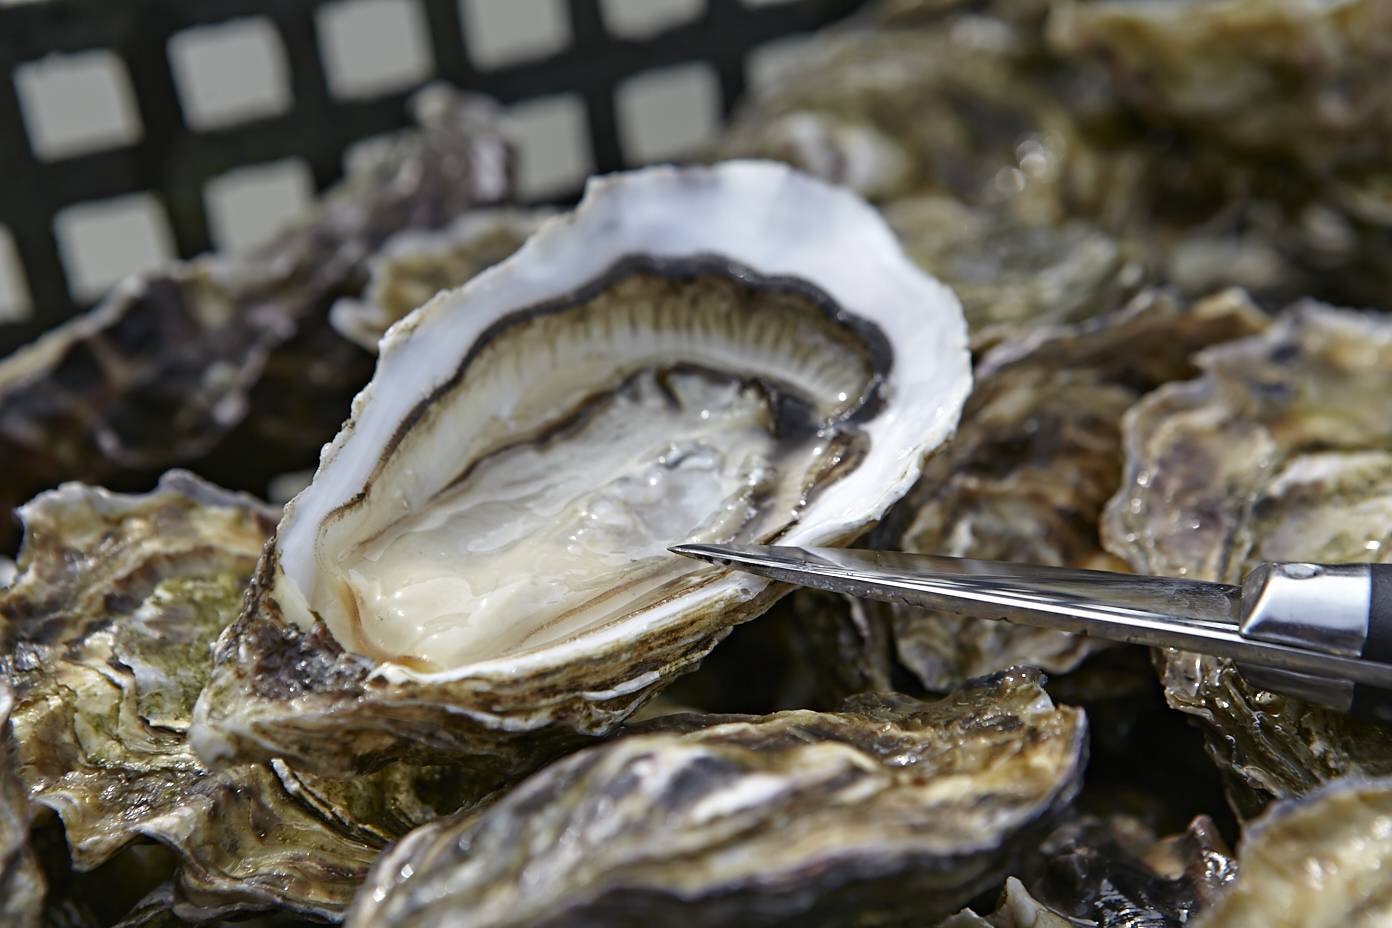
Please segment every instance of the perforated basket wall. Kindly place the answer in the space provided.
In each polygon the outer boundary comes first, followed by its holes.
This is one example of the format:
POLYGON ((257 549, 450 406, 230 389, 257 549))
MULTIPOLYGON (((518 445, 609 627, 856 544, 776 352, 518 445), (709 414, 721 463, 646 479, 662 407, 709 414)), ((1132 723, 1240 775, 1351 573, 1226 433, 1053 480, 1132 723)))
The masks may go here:
POLYGON ((760 50, 848 14, 864 0, 208 0, 39 0, 11 6, 0 4, 0 355, 92 304, 127 262, 148 265, 230 244, 223 211, 257 195, 283 213, 340 177, 354 146, 407 125, 406 99, 420 85, 439 78, 504 102, 521 135, 560 119, 580 141, 555 165, 529 175, 523 150, 524 196, 561 201, 575 194, 583 176, 665 156, 632 122, 646 109, 659 115, 692 87, 709 98, 705 120, 716 124, 744 91, 751 61, 760 50), (208 85, 199 68, 210 56, 237 77, 227 86, 208 85), (95 231, 134 253, 116 261, 108 248, 90 246, 95 231), (44 108, 55 102, 81 112, 56 122, 44 108))

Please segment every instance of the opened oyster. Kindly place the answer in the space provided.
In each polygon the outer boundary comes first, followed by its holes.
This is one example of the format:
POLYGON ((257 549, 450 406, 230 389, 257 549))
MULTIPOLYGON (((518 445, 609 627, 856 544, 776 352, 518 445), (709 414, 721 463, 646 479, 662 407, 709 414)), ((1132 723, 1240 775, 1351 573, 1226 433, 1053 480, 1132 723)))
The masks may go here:
MULTIPOLYGON (((1260 561, 1387 561, 1392 552, 1392 318, 1305 304, 1287 311, 1265 334, 1207 350, 1199 356, 1201 379, 1162 387, 1129 412, 1125 426, 1127 465, 1122 487, 1107 509, 1102 529, 1105 545, 1139 572, 1236 583, 1260 561)), ((1258 793, 1244 811, 1255 809, 1265 796, 1298 796, 1340 775, 1392 773, 1392 743, 1386 728, 1251 686, 1226 660, 1166 650, 1161 657, 1168 701, 1204 721, 1213 758, 1243 786, 1258 793)))
MULTIPOLYGON (((1259 331, 1264 316, 1241 294, 1230 291, 1189 306, 1166 294, 1146 293, 1123 310, 1086 325, 1042 330, 1032 337, 1002 344, 980 362, 958 434, 949 448, 929 462, 918 485, 895 509, 876 541, 899 550, 1105 569, 1119 566, 1102 549, 1096 526, 1105 504, 1118 487, 1122 476, 1121 418, 1140 395, 1162 383, 1192 375, 1191 354, 1206 346, 1259 331)), ((973 619, 899 605, 867 603, 865 609, 890 621, 899 658, 931 690, 945 690, 969 678, 1025 662, 1056 673, 1070 670, 1105 642, 1054 631, 973 619)))
POLYGON ((326 195, 310 217, 244 259, 208 256, 126 281, 98 308, 54 330, 0 364, 0 553, 13 550, 11 508, 66 479, 103 480, 144 487, 169 466, 195 464, 202 475, 259 491, 278 472, 311 465, 318 448, 344 420, 349 402, 371 373, 371 357, 328 329, 329 303, 354 283, 367 256, 400 228, 441 226, 480 203, 498 202, 510 193, 509 157, 490 102, 432 86, 414 101, 422 131, 409 134, 326 195))
POLYGON ((1203 928, 1371 928, 1392 922, 1392 780, 1369 780, 1340 780, 1307 797, 1278 803, 1246 828, 1238 859, 1238 878, 1194 924, 1203 928))
POLYGON ((133 841, 156 840, 173 851, 177 869, 173 900, 176 910, 191 916, 274 906, 323 917, 339 914, 376 853, 386 842, 437 814, 426 797, 445 797, 456 785, 445 771, 396 767, 350 782, 316 779, 276 762, 211 773, 193 755, 185 739, 194 700, 211 670, 211 642, 236 615, 243 591, 273 522, 269 511, 249 498, 224 492, 183 473, 171 472, 151 494, 127 497, 73 483, 41 496, 22 509, 27 536, 16 581, 0 593, 0 617, 10 641, 0 653, 0 673, 14 684, 18 774, 33 802, 53 809, 61 817, 73 865, 82 872, 104 864, 133 841))
POLYGON ((836 714, 795 711, 764 717, 676 715, 637 726, 643 732, 567 757, 526 781, 480 815, 424 826, 383 855, 355 902, 348 925, 426 926, 588 925, 652 923, 770 925, 916 924, 954 910, 993 884, 1079 787, 1086 737, 1082 711, 1055 707, 1030 673, 1011 673, 928 704, 903 697, 860 698, 836 714))
POLYGON ((442 291, 460 286, 481 271, 511 255, 553 213, 548 210, 495 209, 471 211, 441 231, 407 230, 390 239, 368 263, 370 281, 361 299, 343 298, 332 307, 331 322, 340 333, 375 353, 382 336, 391 325, 442 291))
POLYGON ((605 733, 675 675, 692 667, 733 625, 761 613, 784 591, 764 581, 692 564, 665 549, 686 538, 836 544, 855 538, 913 483, 924 456, 951 432, 969 383, 963 319, 952 294, 911 266, 875 212, 854 196, 772 163, 732 162, 713 168, 655 169, 593 182, 575 214, 544 226, 515 256, 406 318, 384 340, 377 372, 308 488, 291 503, 260 566, 243 616, 219 643, 216 668, 199 701, 192 738, 207 761, 282 756, 324 773, 370 769, 394 757, 527 765, 576 735, 605 733))

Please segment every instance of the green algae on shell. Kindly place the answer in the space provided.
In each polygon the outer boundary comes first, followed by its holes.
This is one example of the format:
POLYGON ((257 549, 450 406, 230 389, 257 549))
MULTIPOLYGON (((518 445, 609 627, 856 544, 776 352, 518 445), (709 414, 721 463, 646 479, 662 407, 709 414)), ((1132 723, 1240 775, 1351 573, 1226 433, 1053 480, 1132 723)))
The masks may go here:
POLYGON ((935 703, 889 695, 859 697, 837 713, 790 711, 767 716, 668 715, 634 726, 632 734, 570 756, 536 774, 480 813, 423 826, 384 854, 360 892, 348 919, 349 926, 508 926, 648 924, 724 925, 908 925, 948 914, 1002 879, 1016 857, 1038 838, 1079 787, 1086 748, 1086 719, 1080 710, 1054 706, 1031 673, 1010 673, 965 688, 935 703))
POLYGON ((247 496, 228 493, 181 472, 169 472, 152 493, 126 496, 72 483, 38 497, 20 510, 27 530, 15 581, 0 592, 5 644, 0 650, 0 672, 14 687, 15 764, 28 798, 59 815, 74 868, 85 872, 104 864, 133 842, 154 841, 169 847, 177 864, 172 900, 176 913, 195 918, 249 910, 282 909, 323 918, 337 917, 381 846, 438 813, 429 800, 441 778, 436 771, 395 767, 352 782, 312 778, 276 761, 213 772, 200 763, 185 741, 194 701, 211 671, 213 642, 240 609, 242 593, 275 520, 273 511, 247 496))

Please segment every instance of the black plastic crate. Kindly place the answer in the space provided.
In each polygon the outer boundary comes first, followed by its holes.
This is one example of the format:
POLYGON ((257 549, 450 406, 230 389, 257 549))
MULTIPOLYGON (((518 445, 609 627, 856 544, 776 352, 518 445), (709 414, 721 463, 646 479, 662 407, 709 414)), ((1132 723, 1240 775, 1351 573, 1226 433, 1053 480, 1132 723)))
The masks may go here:
MULTIPOLYGON (((865 0, 706 1, 691 19, 640 39, 615 35, 598 0, 559 0, 569 25, 566 43, 542 57, 490 66, 472 59, 463 4, 480 0, 387 0, 408 5, 426 38, 428 66, 407 81, 376 94, 337 93, 322 46, 324 22, 338 8, 384 0, 43 0, 0 8, 0 221, 12 236, 33 311, 21 322, 0 324, 1 355, 90 305, 92 294, 73 293, 74 269, 65 265, 54 222, 62 210, 135 192, 154 198, 167 219, 170 252, 186 258, 212 248, 204 193, 208 182, 234 168, 295 158, 307 165, 314 189, 321 190, 341 176, 345 151, 357 141, 397 130, 409 123, 405 100, 422 84, 436 79, 495 97, 505 105, 566 92, 581 98, 593 169, 602 173, 627 166, 615 104, 616 89, 627 78, 654 69, 701 62, 717 76, 720 113, 728 113, 745 88, 747 58, 759 46, 787 35, 814 30, 859 8, 865 0), (284 50, 289 98, 281 111, 210 127, 189 119, 181 103, 179 77, 171 63, 170 42, 196 28, 249 18, 269 25, 284 50), (17 87, 21 69, 48 56, 97 52, 127 75, 139 132, 92 150, 54 156, 42 150, 24 116, 17 87)), ((577 191, 557 191, 560 200, 577 191)))

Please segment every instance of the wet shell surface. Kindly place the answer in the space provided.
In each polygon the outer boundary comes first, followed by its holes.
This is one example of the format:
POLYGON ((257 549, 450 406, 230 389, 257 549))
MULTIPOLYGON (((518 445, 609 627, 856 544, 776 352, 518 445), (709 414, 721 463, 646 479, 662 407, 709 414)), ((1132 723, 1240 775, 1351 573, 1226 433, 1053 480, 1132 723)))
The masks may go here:
MULTIPOLYGON (((1125 420, 1126 472, 1120 491, 1108 506, 1102 526, 1105 545, 1139 572, 1235 583, 1262 561, 1381 562, 1392 557, 1388 534, 1392 521, 1392 316, 1337 310, 1307 302, 1284 312, 1266 333, 1210 349, 1197 358, 1203 377, 1162 387, 1133 408, 1125 420)), ((1161 664, 1169 704, 1204 721, 1211 754, 1239 788, 1253 792, 1238 808, 1252 812, 1269 797, 1299 796, 1340 775, 1392 773, 1392 739, 1382 726, 1262 690, 1248 683, 1227 660, 1166 650, 1161 664)))
POLYGON ((1277 803, 1247 827, 1239 850, 1237 879, 1193 924, 1199 928, 1375 928, 1392 922, 1392 779, 1339 780, 1306 797, 1277 803))
POLYGON ((511 258, 413 313, 385 338, 376 374, 306 490, 290 503, 257 573, 244 615, 219 644, 214 673, 199 701, 192 739, 209 762, 279 756, 329 774, 369 769, 395 756, 505 764, 520 750, 545 753, 547 742, 603 733, 708 651, 733 625, 763 612, 784 590, 762 580, 692 563, 665 550, 687 539, 844 545, 865 530, 914 482, 925 456, 951 432, 970 383, 964 322, 953 294, 912 266, 874 210, 852 195, 775 163, 729 162, 713 168, 655 169, 593 181, 577 211, 549 223, 511 258))
MULTIPOLYGON (((1242 294, 1232 291, 1190 305, 1163 293, 1147 292, 1126 307, 1091 323, 1038 330, 1034 335, 1001 344, 978 364, 975 386, 952 444, 928 463, 917 487, 893 510, 876 543, 898 550, 1098 569, 1123 567, 1103 550, 1096 526, 1107 502, 1120 484, 1123 467, 1121 418, 1143 393, 1162 383, 1193 375, 1192 354, 1212 344, 1252 334, 1265 325, 1265 317, 1242 294)), ((1069 671, 1106 641, 1025 626, 977 620, 898 605, 864 603, 864 610, 891 623, 898 657, 930 690, 944 691, 970 678, 1023 663, 1054 673, 1069 671)))
POLYGON ((31 814, 28 791, 17 775, 16 766, 17 745, 11 732, 10 717, 13 705, 13 695, 7 683, 0 678, 0 923, 15 928, 38 928, 41 922, 45 885, 43 875, 29 845, 31 814))
POLYGON ((1078 788, 1085 751, 1085 718, 1080 710, 1054 706, 1032 673, 1011 673, 927 703, 899 696, 859 697, 837 713, 790 711, 762 717, 675 715, 640 724, 634 734, 562 759, 522 784, 479 815, 425 825, 384 854, 359 894, 347 923, 354 928, 378 925, 518 926, 644 924, 725 925, 916 925, 951 912, 999 882, 1013 859, 1030 847, 1078 788))
POLYGON ((315 779, 276 761, 211 772, 196 759, 185 740, 194 700, 211 670, 211 645, 220 631, 237 615, 243 591, 274 522, 272 512, 249 497, 228 493, 184 473, 171 472, 152 493, 132 497, 70 483, 23 506, 26 537, 15 582, 0 591, 0 622, 6 643, 0 650, 0 671, 15 687, 12 719, 17 741, 14 760, 24 797, 59 814, 74 869, 88 871, 108 862, 133 843, 156 841, 172 850, 176 865, 170 905, 180 914, 199 919, 222 912, 277 908, 325 918, 338 916, 382 845, 438 813, 422 796, 445 792, 436 771, 396 767, 350 782, 315 779))
POLYGON ((442 291, 458 287, 483 270, 510 256, 554 211, 544 209, 475 209, 440 231, 412 229, 390 238, 368 262, 369 282, 361 298, 343 298, 331 310, 331 323, 341 334, 375 353, 382 335, 393 324, 442 291))

